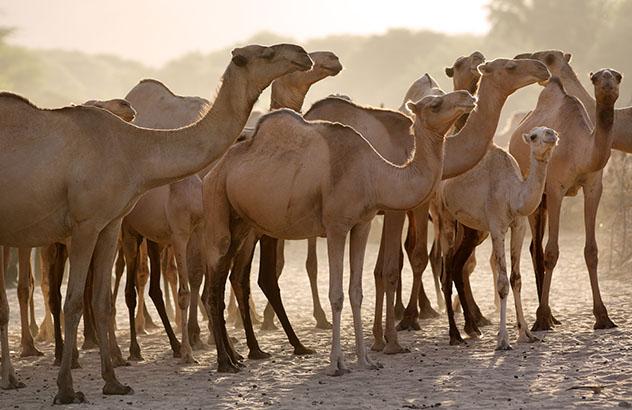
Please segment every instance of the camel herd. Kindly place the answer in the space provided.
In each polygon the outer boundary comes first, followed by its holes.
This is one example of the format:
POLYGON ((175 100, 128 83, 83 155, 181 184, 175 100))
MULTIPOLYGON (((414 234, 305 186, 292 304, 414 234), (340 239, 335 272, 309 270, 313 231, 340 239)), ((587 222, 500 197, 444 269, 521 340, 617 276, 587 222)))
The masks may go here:
MULTIPOLYGON (((270 357, 260 348, 254 330, 249 274, 257 242, 261 251, 258 282, 268 301, 262 326, 272 328, 275 313, 297 355, 314 353, 298 339, 285 311, 278 282, 284 263, 284 240, 307 239, 308 253, 306 264, 317 327, 333 329, 328 375, 349 373, 340 344, 345 241, 349 235, 350 293, 358 366, 371 370, 382 366, 370 358, 364 341, 361 312, 364 255, 372 219, 379 214, 385 216, 375 272, 376 296, 372 350, 389 354, 408 351, 398 343, 397 329, 419 329, 419 318, 437 316, 420 279, 430 261, 439 309, 447 309, 450 345, 464 343, 453 315, 462 306, 467 334, 476 338, 480 326, 491 323, 480 313, 468 281, 476 263, 475 248, 489 235, 492 241, 491 267, 500 319, 496 349, 511 349, 506 308, 510 286, 514 297, 519 343, 539 340, 531 331, 551 329, 557 323, 550 310, 550 287, 557 258, 561 200, 583 189, 586 233, 585 257, 592 287, 595 328, 614 328, 600 295, 597 271, 596 216, 602 189, 602 174, 612 148, 632 153, 632 107, 614 110, 622 77, 616 70, 602 69, 590 74, 595 97, 585 90, 570 65, 571 55, 553 50, 487 61, 479 51, 460 58, 444 71, 453 79, 454 91, 445 93, 427 73, 413 83, 398 111, 364 106, 338 95, 327 97, 302 114, 304 98, 312 85, 343 70, 337 56, 329 51, 308 53, 297 45, 281 44, 268 47, 255 45, 234 49, 213 103, 198 97, 179 97, 157 80, 143 80, 123 98, 55 109, 40 109, 18 95, 0 92, 0 161, 5 178, 0 179, 0 241, 5 261, 8 247, 19 248, 19 299, 22 356, 42 355, 34 344, 33 281, 30 271, 31 248, 41 247, 42 281, 47 317, 39 332, 42 339, 55 338, 55 362, 60 366, 55 403, 84 402, 84 394, 75 390, 70 369, 78 367, 77 334, 80 317, 84 316, 84 347, 99 347, 105 394, 128 394, 134 391, 116 379, 114 368, 143 358, 136 334, 143 331, 145 320, 143 290, 149 280, 149 295, 158 312, 173 352, 183 363, 195 363, 194 350, 204 348, 198 318, 200 307, 217 350, 218 372, 238 372, 243 363, 225 327, 225 288, 229 278, 246 336, 249 360, 270 357), (543 87, 535 108, 518 123, 506 151, 493 143, 503 106, 510 94, 537 83, 543 87), (533 237, 530 248, 540 302, 533 327, 529 329, 521 303, 520 255, 528 223, 533 237), (124 272, 130 331, 129 359, 125 360, 117 343, 113 304, 124 272), (329 267, 330 324, 321 305, 317 287, 316 240, 326 237, 329 267), (255 102, 271 84, 271 109, 251 128, 245 128, 255 102), (172 327, 160 284, 161 275, 173 290, 180 339, 172 327), (404 309, 400 278, 405 252, 413 270, 413 284, 408 304, 404 309), (60 288, 67 258, 70 265, 66 297, 62 310, 60 288), (510 230, 510 273, 505 257, 505 236, 510 230), (434 228, 433 248, 428 251, 428 223, 434 228), (548 238, 545 247, 542 239, 548 222, 548 238), (459 298, 452 302, 453 283, 459 298), (115 287, 111 282, 116 259, 115 287)), ((1 388, 22 388, 11 365, 8 341, 9 310, 3 275, 0 270, 1 388)))

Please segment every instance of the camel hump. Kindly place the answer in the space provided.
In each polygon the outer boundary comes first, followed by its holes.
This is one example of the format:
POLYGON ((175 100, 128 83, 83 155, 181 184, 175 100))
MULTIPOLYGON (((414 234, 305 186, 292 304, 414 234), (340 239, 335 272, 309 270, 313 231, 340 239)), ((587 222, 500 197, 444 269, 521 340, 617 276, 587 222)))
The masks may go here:
POLYGON ((0 99, 4 102, 8 103, 13 102, 29 106, 30 108, 39 109, 36 105, 26 98, 20 95, 9 92, 0 92, 0 99))

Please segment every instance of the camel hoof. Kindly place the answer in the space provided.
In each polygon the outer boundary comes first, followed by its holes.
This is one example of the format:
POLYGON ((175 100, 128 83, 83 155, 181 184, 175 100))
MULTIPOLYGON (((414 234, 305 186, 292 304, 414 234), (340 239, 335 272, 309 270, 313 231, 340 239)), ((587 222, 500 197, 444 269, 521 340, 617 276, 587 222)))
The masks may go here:
POLYGON ((389 343, 391 342, 387 343, 383 350, 382 350, 384 354, 393 354, 410 353, 410 350, 406 348, 401 347, 398 343, 389 343))
POLYGON ((26 357, 30 357, 43 356, 43 353, 36 348, 32 345, 28 346, 23 346, 20 356, 22 358, 26 357))
POLYGON ((552 321, 554 325, 560 325, 563 323, 557 319, 552 315, 551 316, 551 321, 552 321))
POLYGON ((5 383, 4 379, 0 385, 0 389, 5 390, 10 390, 23 388, 27 385, 19 381, 18 381, 14 375, 10 375, 6 381, 5 383))
POLYGON ((82 345, 81 349, 84 350, 89 350, 98 348, 99 346, 96 340, 90 339, 85 339, 83 344, 82 345))
POLYGON ((309 355, 314 354, 317 352, 315 350, 307 348, 304 346, 302 345, 300 345, 295 347, 294 352, 295 355, 309 355))
POLYGON ((72 364, 71 365, 71 369, 80 369, 81 367, 81 366, 77 358, 73 358, 72 364))
POLYGON ((478 327, 476 323, 468 322, 467 322, 464 328, 464 330, 469 337, 477 339, 482 333, 478 327))
POLYGON ((199 363, 193 356, 191 352, 189 352, 184 354, 180 361, 181 364, 199 364, 199 363))
POLYGON ((203 350, 208 350, 210 349, 209 345, 198 339, 197 341, 192 343, 192 349, 196 351, 203 350))
POLYGON ((61 358, 57 357, 54 359, 53 366, 59 367, 60 365, 61 367, 61 358))
POLYGON ((180 358, 181 356, 181 345, 180 343, 176 341, 177 342, 173 345, 171 347, 174 359, 175 358, 180 358))
POLYGON ((531 331, 549 331, 553 329, 553 325, 547 320, 540 320, 540 318, 537 318, 533 325, 531 329, 531 331))
POLYGON ((127 367, 132 365, 119 354, 117 353, 112 353, 114 354, 111 354, 112 359, 112 363, 114 367, 127 367))
POLYGON ((461 337, 459 333, 455 334, 451 334, 450 337, 450 343, 448 343, 452 346, 462 345, 466 344, 465 340, 461 337))
POLYGON ((375 340, 371 348, 372 351, 379 352, 383 351, 384 347, 385 347, 386 343, 384 339, 383 339, 379 341, 375 340))
POLYGON ((130 386, 124 385, 117 381, 113 382, 107 382, 104 386, 102 392, 106 395, 123 395, 134 394, 133 390, 130 386))
POLYGON ((260 329, 263 331, 273 331, 278 330, 278 329, 274 323, 273 321, 266 321, 265 318, 262 324, 260 329))
POLYGON ((342 376, 351 372, 350 369, 346 368, 331 368, 327 370, 326 374, 329 376, 333 377, 337 377, 342 376))
POLYGON ((82 403, 86 402, 85 396, 81 391, 75 392, 71 390, 68 392, 58 392, 54 399, 53 404, 67 404, 82 403))
POLYGON ((512 347, 507 340, 501 340, 497 345, 495 349, 497 351, 508 351, 513 349, 512 347))
POLYGON ((412 331, 418 331, 421 329, 419 323, 415 317, 406 315, 404 317, 399 323, 396 327, 397 332, 398 331, 405 331, 403 330, 412 331))
POLYGON ((477 318, 476 323, 477 326, 479 327, 483 327, 492 325, 492 322, 487 318, 481 315, 481 316, 477 318))
POLYGON ((521 334, 518 338, 517 342, 520 343, 534 343, 543 341, 541 339, 537 337, 527 333, 528 334, 521 334))
MULTIPOLYGON (((323 318, 323 319, 318 320, 317 318, 317 323, 315 327, 318 329, 325 330, 330 330, 332 329, 332 325, 328 320, 323 318)), ((263 330, 263 325, 262 328, 263 330)))
POLYGON ((267 359, 271 357, 271 354, 265 352, 260 349, 249 350, 248 358, 252 360, 262 360, 267 359))
POLYGON ((240 372, 240 368, 235 365, 231 363, 223 363, 225 364, 218 363, 218 367, 217 371, 220 373, 236 373, 240 372))
POLYGON ((140 361, 144 361, 144 359, 140 353, 130 353, 127 360, 130 361, 134 361, 138 362, 140 361))
POLYGON ((603 329, 609 329, 618 327, 614 322, 607 317, 603 318, 598 318, 595 323, 593 327, 594 330, 603 329))

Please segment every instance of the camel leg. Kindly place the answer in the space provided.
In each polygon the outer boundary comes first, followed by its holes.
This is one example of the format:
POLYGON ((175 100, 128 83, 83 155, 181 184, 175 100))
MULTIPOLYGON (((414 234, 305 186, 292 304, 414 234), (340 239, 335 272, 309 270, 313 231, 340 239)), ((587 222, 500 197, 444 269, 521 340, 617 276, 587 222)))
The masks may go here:
POLYGON ((45 314, 43 320, 40 325, 39 332, 36 338, 37 341, 54 342, 54 332, 49 298, 50 286, 49 270, 48 262, 44 260, 44 250, 42 249, 39 256, 41 260, 40 262, 41 270, 40 286, 44 301, 45 314))
POLYGON ((481 334, 476 321, 472 313, 472 309, 467 294, 464 275, 466 274, 465 265, 477 246, 480 242, 480 232, 461 225, 458 229, 462 230, 462 238, 454 253, 452 264, 453 280, 458 293, 459 299, 463 308, 463 312, 465 320, 464 331, 471 337, 476 338, 481 334))
POLYGON ((492 240, 493 252, 495 256, 494 263, 498 272, 497 287, 500 300, 500 314, 499 329, 496 350, 511 350, 512 348, 510 344, 507 330, 506 321, 507 298, 509 291, 509 280, 507 274, 507 269, 506 265, 504 244, 505 232, 499 230, 495 232, 491 232, 492 240))
POLYGON ((115 264, 115 280, 112 299, 113 301, 113 308, 112 315, 113 325, 115 329, 117 328, 116 317, 116 303, 121 280, 125 267, 124 252, 122 248, 122 244, 117 244, 118 250, 116 259, 115 264))
MULTIPOLYGON (((229 290, 229 302, 226 310, 227 314, 227 322, 232 323, 235 328, 243 328, 243 324, 241 320, 241 317, 237 303, 236 297, 233 290, 231 285, 231 287, 229 290)), ((273 327, 269 329, 276 329, 276 327, 273 327)))
MULTIPOLYGON (((510 282, 513 294, 517 319, 517 324, 519 332, 518 343, 531 343, 540 340, 532 335, 527 325, 522 306, 521 295, 521 283, 520 260, 525 233, 526 229, 525 218, 519 216, 511 228, 510 250, 511 260, 511 271, 510 282)), ((498 292, 498 286, 495 284, 495 292, 498 292)), ((493 265, 494 272, 497 272, 493 265)), ((495 275, 495 280, 496 279, 498 275, 495 275)))
POLYGON ((362 277, 365 251, 371 224, 370 222, 366 222, 353 227, 350 233, 350 244, 349 248, 350 266, 349 296, 352 309, 356 348, 357 361, 360 366, 369 369, 376 370, 383 366, 378 363, 374 363, 368 356, 364 341, 363 332, 363 327, 361 315, 361 308, 363 296, 362 285, 362 277))
POLYGON ((18 285, 17 291, 20 310, 21 328, 21 350, 20 357, 39 356, 44 354, 36 348, 30 331, 29 322, 29 303, 31 267, 30 262, 31 248, 18 248, 19 258, 18 285))
POLYGON ((535 275, 537 292, 538 296, 538 301, 541 301, 542 295, 542 285, 545 271, 544 260, 544 254, 543 239, 547 221, 547 212, 546 195, 543 195, 542 199, 537 209, 528 217, 532 235, 532 240, 530 246, 530 252, 535 275))
POLYGON ((441 246, 439 240, 435 239, 432 245, 429 256, 429 260, 431 267, 433 275, 433 280, 435 288, 435 292, 437 300, 437 305, 439 310, 445 310, 445 302, 443 297, 443 293, 441 289, 441 277, 443 269, 442 265, 443 261, 441 253, 441 246))
POLYGON ((259 360, 268 358, 272 355, 261 350, 255 335, 251 318, 249 301, 250 295, 250 276, 251 264, 257 239, 252 231, 244 241, 236 255, 230 275, 230 279, 237 301, 244 329, 249 350, 248 359, 259 360))
MULTIPOLYGON (((272 238, 264 245, 260 243, 260 272, 261 270, 261 266, 265 266, 268 269, 274 269, 276 276, 278 262, 277 260, 279 256, 278 252, 279 242, 285 242, 272 238), (266 248, 266 252, 263 251, 262 246, 270 246, 273 242, 275 245, 274 256, 271 249, 266 248)), ((264 309, 263 316, 263 322, 261 326, 261 330, 271 331, 278 329, 274 322, 275 314, 274 309, 268 300, 264 309)), ((265 273, 267 278, 268 273, 266 269, 265 273)), ((278 276, 276 281, 278 284, 278 276)), ((232 304, 232 299, 230 301, 232 304)), ((230 310, 230 303, 229 308, 230 310)))
POLYGON ((9 315, 10 311, 8 301, 6 294, 5 279, 5 266, 4 259, 6 255, 4 248, 0 254, 0 279, 0 336, 1 358, 0 372, 1 376, 0 383, 0 388, 4 390, 21 388, 25 387, 24 383, 18 381, 16 377, 14 369, 11 362, 8 337, 8 329, 9 315))
POLYGON ((93 292, 93 284, 94 280, 93 269, 92 264, 88 273, 84 295, 83 316, 84 332, 83 330, 84 342, 82 346, 82 350, 89 350, 98 347, 98 343, 96 333, 96 326, 94 322, 94 314, 91 303, 93 292))
POLYGON ((402 245, 401 240, 402 232, 406 214, 399 211, 386 211, 384 217, 384 221, 383 240, 385 244, 384 253, 384 260, 382 270, 382 275, 386 293, 386 315, 385 336, 386 344, 382 352, 388 354, 405 353, 409 350, 403 348, 399 345, 395 322, 396 318, 395 311, 395 294, 399 282, 400 264, 403 258, 403 254, 400 258, 402 245))
POLYGON ((549 296, 552 278, 552 274, 557 262, 559 255, 559 246, 558 242, 559 236, 559 225, 562 197, 558 194, 547 194, 547 208, 549 223, 548 239, 544 255, 544 264, 545 270, 542 285, 542 293, 539 306, 536 312, 536 320, 532 328, 533 331, 544 330, 551 330, 555 324, 553 320, 549 303, 549 296))
POLYGON ((162 270, 166 284, 165 287, 166 304, 167 312, 171 312, 170 317, 172 320, 174 316, 175 311, 175 322, 177 327, 181 320, 179 309, 175 309, 171 304, 171 295, 174 301, 177 299, 177 268, 175 264, 175 258, 173 254, 173 249, 171 246, 167 246, 162 255, 162 270))
POLYGON ((598 280, 598 250, 595 231, 596 218, 602 190, 601 172, 592 184, 583 187, 584 197, 585 233, 586 231, 584 254, 587 267, 589 272, 593 301, 593 311, 596 321, 594 325, 594 329, 604 329, 618 327, 609 317, 607 310, 602 300, 598 280))
MULTIPOLYGON (((29 262, 29 294, 28 298, 29 302, 29 329, 32 337, 36 337, 38 333, 39 329, 35 316, 34 300, 33 298, 34 294, 35 284, 33 269, 29 262)), ((39 252, 39 248, 35 248, 35 258, 34 262, 40 263, 38 256, 39 252)), ((38 271, 39 273, 39 266, 38 271)))
POLYGON ((147 264, 146 239, 145 241, 141 242, 139 249, 137 263, 136 290, 138 304, 137 304, 135 320, 136 334, 144 335, 148 334, 146 327, 146 317, 145 290, 149 277, 149 270, 147 264))
POLYGON ((399 253, 398 272, 398 277, 397 284, 395 292, 395 303, 394 307, 395 315, 395 320, 400 320, 403 318, 405 307, 403 303, 402 280, 402 273, 404 261, 404 255, 403 251, 400 246, 399 253))
POLYGON ((94 287, 92 298, 92 303, 99 343, 101 362, 101 373, 105 383, 101 393, 108 395, 124 395, 133 393, 132 388, 119 382, 116 377, 110 353, 109 332, 112 323, 111 319, 112 295, 111 273, 116 254, 119 233, 121 226, 121 219, 110 222, 100 233, 94 251, 93 261, 94 287))
POLYGON ((384 238, 386 226, 383 224, 382 232, 377 259, 374 269, 375 294, 376 298, 373 325, 372 331, 374 340, 370 350, 377 351, 382 351, 386 344, 384 337, 383 322, 382 324, 384 299, 385 293, 382 273, 383 269, 384 251, 385 245, 384 238))
POLYGON ((187 255, 189 271, 189 278, 191 293, 189 312, 187 327, 190 343, 193 350, 207 349, 209 347, 200 339, 200 329, 197 315, 200 298, 200 289, 205 273, 205 268, 203 260, 202 250, 200 246, 201 242, 201 238, 200 234, 196 229, 193 233, 187 249, 187 255))
POLYGON ((454 249, 450 247, 444 247, 442 244, 442 248, 446 250, 446 254, 443 256, 443 260, 441 264, 443 271, 442 276, 442 288, 444 296, 446 311, 449 323, 449 329, 450 345, 464 344, 465 342, 461 336, 455 321, 453 307, 451 302, 452 298, 453 276, 453 269, 454 249))
POLYGON ((136 283, 138 266, 139 252, 140 245, 142 241, 142 237, 123 227, 122 232, 123 248, 125 255, 126 273, 125 299, 128 312, 130 331, 130 343, 128 360, 133 361, 140 361, 144 360, 141 354, 141 350, 137 340, 135 317, 136 307, 136 283))
POLYGON ((345 233, 341 232, 327 231, 327 235, 328 254, 330 275, 329 282, 329 297, 332 310, 332 319, 333 323, 332 336, 332 344, 330 356, 330 365, 326 373, 331 376, 340 376, 350 371, 346 366, 341 347, 341 314, 344 302, 343 281, 344 248, 345 246, 345 233))
POLYGON ((98 237, 99 231, 96 227, 91 226, 87 223, 77 223, 72 229, 72 245, 70 249, 70 272, 64 308, 65 322, 65 333, 63 351, 60 370, 57 378, 58 392, 54 400, 55 403, 65 404, 85 401, 85 396, 80 391, 74 392, 71 370, 74 350, 76 349, 77 331, 78 325, 82 312, 83 296, 89 267, 98 237))
POLYGON ((325 330, 329 330, 333 327, 328 320, 321 304, 319 294, 317 281, 318 273, 317 242, 317 237, 307 239, 308 248, 307 246, 307 256, 305 265, 309 280, 313 304, 313 315, 316 321, 316 328, 325 330))
POLYGON ((180 352, 181 346, 170 323, 166 310, 160 285, 161 271, 161 264, 160 257, 162 250, 158 243, 146 239, 147 252, 150 262, 150 282, 149 295, 160 317, 168 337, 171 348, 173 353, 173 357, 180 357, 180 352))
POLYGON ((182 363, 197 363, 193 356, 189 338, 188 330, 187 326, 188 312, 190 301, 190 293, 188 269, 187 258, 187 248, 190 236, 180 235, 172 238, 172 244, 174 251, 176 261, 178 277, 178 307, 180 311, 180 316, 181 344, 180 351, 182 363))
MULTIPOLYGON (((476 266, 476 262, 475 247, 463 266, 462 279, 463 277, 465 295, 470 311, 470 315, 473 319, 478 327, 488 326, 492 324, 490 320, 484 316, 474 298, 470 283, 470 278, 476 266)), ((474 240, 476 240, 476 244, 474 246, 481 244, 487 236, 487 233, 477 231, 474 240)))
POLYGON ((275 312, 287 336, 290 343, 294 348, 294 354, 298 355, 313 354, 314 351, 305 347, 300 341, 295 333, 286 313, 281 297, 276 268, 278 264, 276 260, 278 246, 277 239, 265 236, 260 239, 261 258, 259 270, 258 283, 275 312))

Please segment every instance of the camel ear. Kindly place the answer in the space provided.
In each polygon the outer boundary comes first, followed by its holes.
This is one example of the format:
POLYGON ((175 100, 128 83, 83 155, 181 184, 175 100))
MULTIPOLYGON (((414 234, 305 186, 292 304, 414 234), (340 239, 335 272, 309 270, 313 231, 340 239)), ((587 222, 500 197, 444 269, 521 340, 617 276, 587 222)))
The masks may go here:
POLYGON ((248 58, 242 54, 241 49, 237 48, 232 51, 232 62, 236 65, 240 67, 241 67, 245 66, 248 62, 248 58))
POLYGON ((595 73, 591 72, 589 73, 589 77, 592 83, 594 84, 595 80, 596 80, 595 75, 595 73))
POLYGON ((564 54, 564 58, 568 64, 569 63, 570 63, 572 56, 572 54, 570 53, 566 53, 564 54))
POLYGON ((530 54, 532 53, 523 53, 515 56, 514 59, 530 59, 532 55, 530 54))
POLYGON ((544 61, 546 65, 552 65, 555 61, 555 57, 554 55, 549 53, 549 54, 546 55, 544 61))
POLYGON ((445 70, 446 75, 451 78, 452 78, 454 74, 454 70, 453 67, 446 67, 445 70))
POLYGON ((617 80, 618 83, 620 83, 622 79, 622 74, 615 70, 610 70, 613 75, 614 75, 617 80))
POLYGON ((272 59, 275 55, 275 51, 273 48, 269 47, 268 47, 263 51, 262 56, 262 58, 267 59, 272 59))
POLYGON ((534 133, 526 133, 522 136, 525 143, 529 144, 536 139, 537 135, 534 133))
POLYGON ((408 101, 406 104, 407 109, 411 112, 414 113, 416 113, 417 107, 415 103, 411 101, 408 101))

